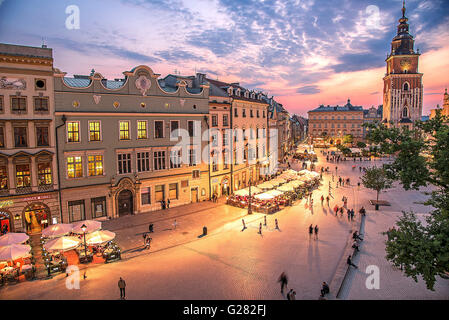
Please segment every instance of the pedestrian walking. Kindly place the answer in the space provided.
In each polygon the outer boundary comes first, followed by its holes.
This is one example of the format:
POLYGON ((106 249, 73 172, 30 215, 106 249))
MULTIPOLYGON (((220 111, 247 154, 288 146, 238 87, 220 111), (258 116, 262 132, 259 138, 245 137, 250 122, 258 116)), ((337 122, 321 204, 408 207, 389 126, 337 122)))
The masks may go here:
POLYGON ((266 215, 264 217, 264 226, 267 226, 267 222, 266 215))
POLYGON ((287 299, 290 300, 296 300, 296 292, 292 289, 291 288, 287 295, 287 299))
POLYGON ((343 217, 344 210, 343 207, 340 207, 340 217, 343 217))
POLYGON ((276 217, 275 222, 275 229, 279 230, 278 221, 276 217))
POLYGON ((153 233, 154 229, 153 231, 154 225, 152 224, 153 223, 149 224, 149 232, 152 233, 153 233))
POLYGON ((358 269, 358 265, 357 267, 352 261, 351 256, 350 254, 347 259, 347 264, 350 266, 352 266, 356 268, 357 269, 358 269))
POLYGON ((354 241, 353 246, 352 244, 352 248, 354 248, 357 252, 361 251, 359 250, 359 246, 357 242, 358 241, 354 241))
POLYGON ((120 277, 119 281, 118 282, 118 286, 120 290, 120 299, 124 299, 126 298, 125 293, 126 284, 125 280, 124 280, 120 277))
POLYGON ((259 228, 259 232, 258 232, 261 236, 262 234, 262 223, 260 223, 259 228))
POLYGON ((148 237, 146 238, 145 249, 150 249, 151 245, 152 238, 150 237, 148 237))
POLYGON ((170 206, 170 199, 167 200, 167 206, 166 204, 168 210, 170 206))
POLYGON ((311 197, 310 202, 310 207, 312 210, 313 204, 313 200, 311 197))
POLYGON ((309 240, 311 238, 313 234, 313 229, 314 231, 312 223, 309 227, 309 240))
POLYGON ((318 229, 319 231, 317 224, 314 229, 315 238, 317 241, 318 237, 318 229))
POLYGON ((281 288, 281 294, 285 293, 284 292, 284 287, 288 288, 287 287, 288 283, 288 278, 286 274, 284 273, 286 272, 282 272, 278 280, 279 284, 280 282, 281 288))
POLYGON ((176 230, 177 224, 177 222, 175 218, 173 225, 175 230, 176 230))
POLYGON ((363 241, 363 237, 362 239, 358 233, 358 231, 354 231, 353 236, 353 238, 354 240, 358 240, 363 241))
POLYGON ((323 206, 324 200, 325 199, 323 195, 321 197, 321 206, 323 206))
POLYGON ((146 239, 147 235, 144 231, 143 236, 143 240, 145 246, 146 243, 146 239))
POLYGON ((350 221, 351 217, 351 212, 348 208, 347 210, 347 214, 348 222, 350 221))
POLYGON ((355 220, 354 219, 354 215, 355 215, 354 209, 351 209, 350 216, 351 217, 351 221, 355 220))
POLYGON ((337 216, 339 208, 338 209, 338 205, 335 205, 334 210, 336 216, 337 216))
POLYGON ((350 186, 350 178, 347 178, 347 185, 350 186))
POLYGON ((359 211, 359 213, 363 216, 365 216, 366 212, 365 207, 364 209, 363 205, 359 211))
POLYGON ((242 231, 246 229, 247 228, 245 222, 243 218, 242 221, 243 227, 242 231))
POLYGON ((329 195, 326 197, 327 204, 328 208, 330 204, 330 199, 329 195))
POLYGON ((341 186, 342 180, 342 178, 340 177, 339 177, 338 182, 341 186))
POLYGON ((321 293, 321 297, 323 297, 330 292, 330 290, 328 284, 325 282, 323 282, 322 285, 321 293))

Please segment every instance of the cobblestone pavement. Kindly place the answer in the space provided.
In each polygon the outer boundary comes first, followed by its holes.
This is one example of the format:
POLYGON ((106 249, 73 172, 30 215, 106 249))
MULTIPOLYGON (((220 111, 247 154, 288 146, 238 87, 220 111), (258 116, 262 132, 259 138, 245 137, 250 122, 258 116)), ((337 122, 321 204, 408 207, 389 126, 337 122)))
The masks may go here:
MULTIPOLYGON (((335 273, 338 264, 343 257, 344 246, 354 226, 347 218, 333 215, 331 209, 335 204, 342 205, 341 199, 344 194, 350 199, 348 205, 358 209, 362 204, 369 208, 368 200, 375 196, 374 192, 356 186, 359 171, 351 169, 352 161, 338 164, 338 173, 351 179, 352 186, 340 187, 334 190, 330 208, 321 205, 319 198, 327 195, 329 182, 332 178, 331 174, 325 174, 321 188, 314 192, 314 205, 311 211, 305 199, 273 215, 267 216, 268 226, 264 226, 262 235, 257 234, 259 223, 263 221, 263 214, 245 215, 245 210, 208 202, 182 207, 105 222, 104 227, 117 233, 117 239, 125 251, 124 260, 108 264, 91 265, 87 270, 87 279, 80 281, 80 290, 68 290, 65 285, 66 279, 64 275, 58 275, 48 280, 41 280, 11 285, 0 289, 0 299, 118 299, 119 294, 117 286, 118 277, 123 277, 127 283, 127 298, 132 299, 286 299, 281 294, 277 278, 283 270, 289 275, 289 287, 296 289, 298 299, 318 299, 321 281, 330 281, 335 273), (142 232, 147 231, 149 221, 156 223, 152 249, 145 252, 138 248, 143 243, 142 232), (310 239, 307 231, 309 224, 319 225, 319 240, 310 239), (204 237, 198 237, 204 224, 208 226, 209 234, 204 237), (242 231, 241 218, 244 214, 248 229, 242 231), (279 220, 280 231, 274 228, 274 218, 279 220), (175 231, 173 224, 175 217, 178 224, 175 231)), ((416 200, 422 200, 426 198, 417 192, 403 193, 399 188, 382 194, 381 199, 391 201, 392 207, 382 207, 381 214, 385 212, 397 212, 411 206, 424 212, 425 207, 412 204, 416 200)), ((382 250, 371 253, 371 249, 367 244, 366 255, 384 256, 382 250)), ((335 169, 335 164, 325 164, 321 155, 318 168, 324 165, 335 169)), ((417 296, 425 298, 425 291, 417 287, 417 296)), ((385 286, 395 286, 394 281, 385 286)), ((374 216, 367 220, 377 221, 374 216)), ((293 164, 294 169, 298 169, 298 164, 293 164)), ((366 166, 372 163, 364 162, 366 166)), ((398 278, 403 278, 399 273, 398 278)))

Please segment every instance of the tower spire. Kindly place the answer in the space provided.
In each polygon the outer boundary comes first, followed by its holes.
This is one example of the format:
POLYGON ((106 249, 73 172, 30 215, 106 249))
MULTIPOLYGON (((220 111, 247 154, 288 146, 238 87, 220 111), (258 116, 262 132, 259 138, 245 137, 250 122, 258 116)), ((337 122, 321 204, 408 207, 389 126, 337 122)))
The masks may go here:
POLYGON ((403 18, 405 18, 405 10, 406 12, 405 4, 405 0, 403 0, 402 15, 403 18))

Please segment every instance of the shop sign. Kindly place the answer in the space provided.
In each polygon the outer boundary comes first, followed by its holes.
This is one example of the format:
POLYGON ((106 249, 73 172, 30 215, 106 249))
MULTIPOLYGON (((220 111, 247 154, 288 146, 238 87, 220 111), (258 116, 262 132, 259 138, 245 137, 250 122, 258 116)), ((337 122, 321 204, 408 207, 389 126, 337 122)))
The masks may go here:
POLYGON ((6 201, 1 201, 0 204, 0 208, 4 208, 12 206, 14 202, 11 200, 4 200, 6 201))
POLYGON ((45 195, 43 196, 38 196, 30 197, 22 199, 24 201, 37 201, 51 198, 51 196, 49 195, 45 195))

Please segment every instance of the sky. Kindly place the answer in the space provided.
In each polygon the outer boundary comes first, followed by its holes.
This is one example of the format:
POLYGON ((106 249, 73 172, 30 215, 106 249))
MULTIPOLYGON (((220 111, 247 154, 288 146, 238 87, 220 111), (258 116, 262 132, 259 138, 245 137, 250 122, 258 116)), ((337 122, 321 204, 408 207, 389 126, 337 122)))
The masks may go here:
MULTIPOLYGON (((353 105, 361 105, 366 108, 382 104, 383 77, 386 71, 385 60, 401 14, 402 0, 375 1, 355 0, 114 0, 39 0, 0 0, 0 42, 40 47, 42 41, 53 50, 55 67, 69 74, 89 74, 92 68, 109 79, 124 77, 121 73, 143 64, 150 66, 154 72, 163 76, 177 72, 183 75, 192 75, 196 72, 206 73, 209 78, 238 83, 250 89, 260 90, 272 96, 290 112, 306 116, 308 111, 322 104, 344 105, 349 97, 353 105), (67 28, 66 21, 73 22, 69 5, 79 7, 79 28, 67 28)), ((411 34, 415 37, 415 47, 421 51, 419 71, 423 73, 424 95, 423 115, 442 102, 444 90, 449 84, 449 0, 407 0, 406 5, 411 34)))

